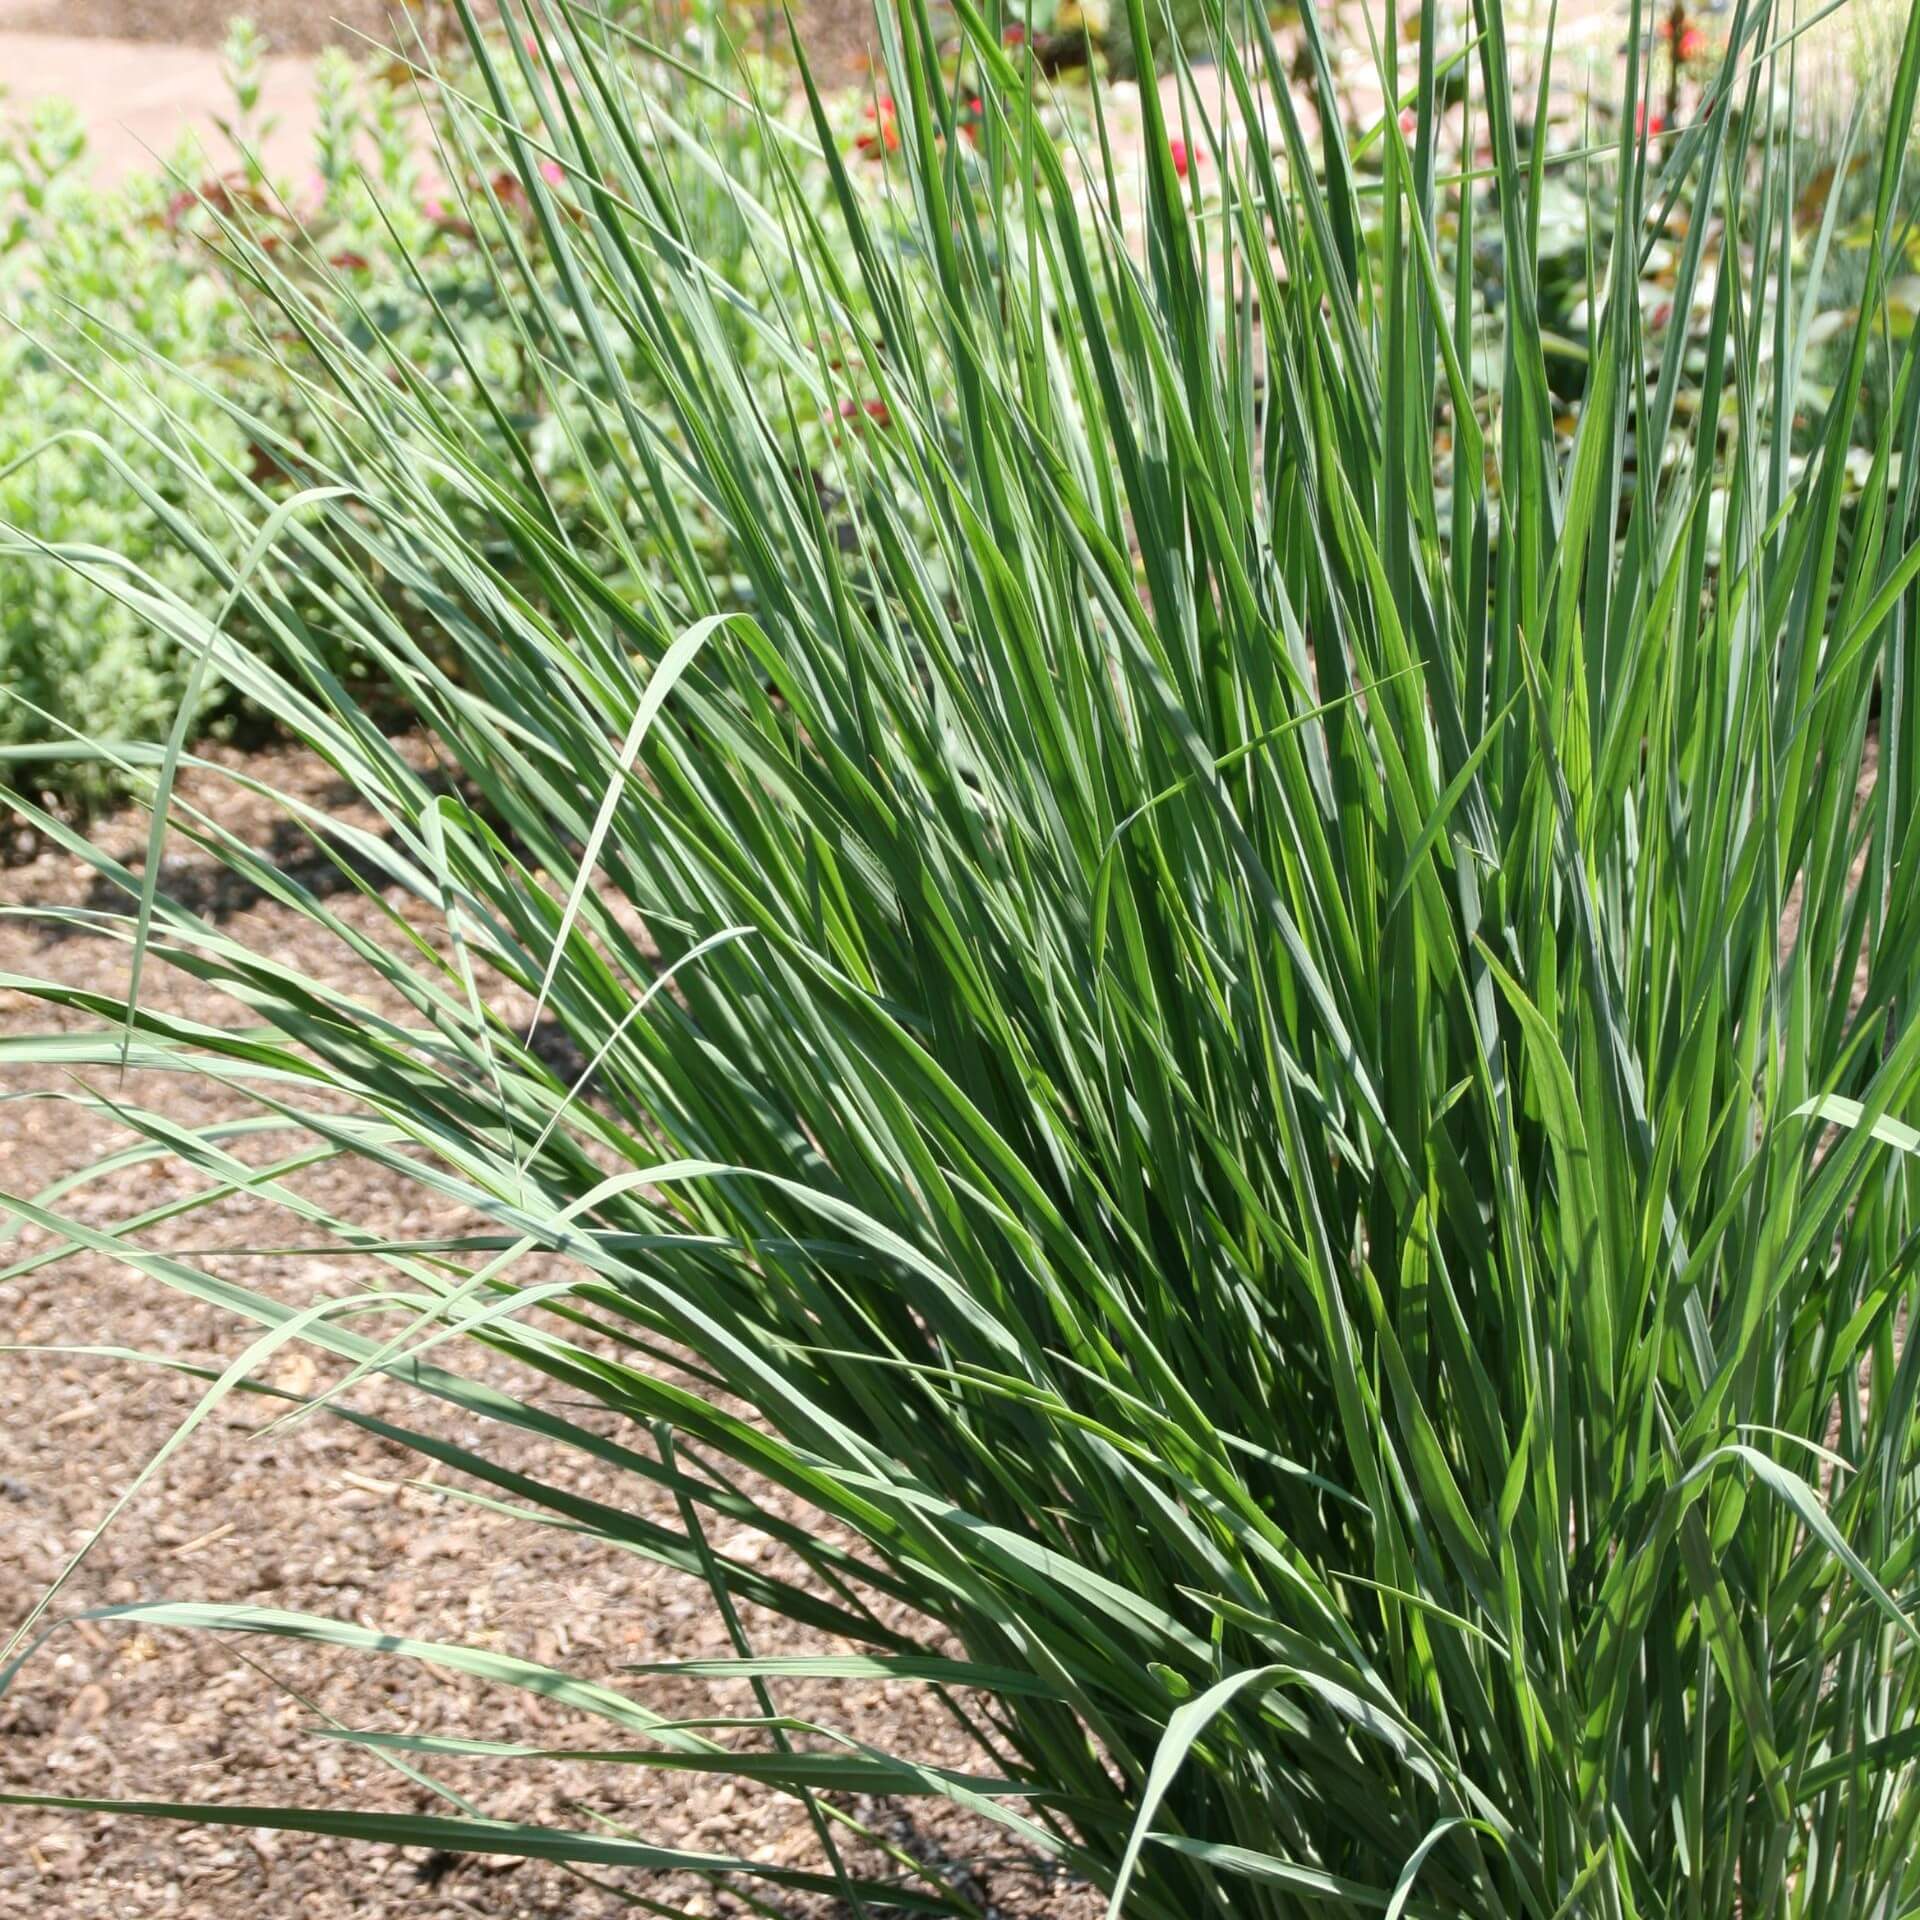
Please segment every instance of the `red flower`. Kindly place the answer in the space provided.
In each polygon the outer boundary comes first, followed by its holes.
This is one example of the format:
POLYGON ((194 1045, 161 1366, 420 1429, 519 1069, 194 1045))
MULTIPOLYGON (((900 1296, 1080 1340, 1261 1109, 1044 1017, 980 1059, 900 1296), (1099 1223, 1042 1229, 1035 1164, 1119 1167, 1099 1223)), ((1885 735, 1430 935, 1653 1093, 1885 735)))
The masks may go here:
MULTIPOLYGON (((172 195, 159 221, 167 231, 174 231, 196 207, 203 205, 216 215, 235 219, 249 212, 270 220, 277 218, 276 211, 263 192, 237 170, 224 175, 204 178, 197 189, 183 189, 172 195)), ((260 243, 266 247, 277 243, 277 236, 270 235, 260 243)))
POLYGON ((977 147, 984 118, 983 101, 977 95, 967 98, 960 118, 959 131, 964 138, 977 147))
POLYGON ((1680 34, 1676 46, 1676 57, 1682 63, 1689 63, 1699 58, 1706 52, 1707 44, 1705 32, 1697 26, 1687 25, 1680 34))
POLYGON ((890 410, 884 400, 872 397, 860 403, 851 398, 844 398, 839 402, 838 413, 841 419, 857 423, 863 415, 883 430, 891 425, 890 410))
POLYGON ((1411 136, 1416 133, 1418 124, 1417 112, 1413 109, 1405 109, 1399 116, 1399 125, 1404 136, 1411 136))
POLYGON ((865 111, 866 118, 875 123, 873 128, 860 134, 856 143, 859 151, 870 158, 877 158, 899 149, 900 139, 895 105, 890 95, 882 95, 876 105, 870 103, 865 111))
POLYGON ((1025 26, 1017 21, 1006 26, 1002 34, 1003 45, 1010 47, 1018 47, 1025 44, 1027 36, 1025 26))
POLYGON ((1174 136, 1169 142, 1169 151, 1177 176, 1184 179, 1188 176, 1190 168, 1204 164, 1206 160, 1206 152, 1196 147, 1190 151, 1184 140, 1174 136))
POLYGON ((1636 108, 1635 121, 1635 131, 1637 135, 1660 134, 1665 131, 1665 118, 1657 112, 1649 116, 1644 102, 1636 108))

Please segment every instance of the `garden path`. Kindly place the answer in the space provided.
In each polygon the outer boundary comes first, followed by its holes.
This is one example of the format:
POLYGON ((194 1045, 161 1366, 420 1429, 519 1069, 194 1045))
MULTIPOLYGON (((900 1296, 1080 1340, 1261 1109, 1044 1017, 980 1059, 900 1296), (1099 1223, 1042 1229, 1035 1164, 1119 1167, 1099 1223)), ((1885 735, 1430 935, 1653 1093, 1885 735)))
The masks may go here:
MULTIPOLYGON (((22 22, 49 18, 40 0, 0 0, 0 81, 10 116, 48 99, 64 99, 78 106, 87 130, 89 152, 96 180, 111 183, 171 155, 184 134, 192 135, 209 154, 219 154, 225 144, 215 122, 231 111, 231 95, 216 48, 26 28, 22 22)), ((279 54, 266 60, 261 112, 277 121, 265 139, 265 157, 271 171, 292 170, 309 163, 314 119, 311 57, 279 54)))

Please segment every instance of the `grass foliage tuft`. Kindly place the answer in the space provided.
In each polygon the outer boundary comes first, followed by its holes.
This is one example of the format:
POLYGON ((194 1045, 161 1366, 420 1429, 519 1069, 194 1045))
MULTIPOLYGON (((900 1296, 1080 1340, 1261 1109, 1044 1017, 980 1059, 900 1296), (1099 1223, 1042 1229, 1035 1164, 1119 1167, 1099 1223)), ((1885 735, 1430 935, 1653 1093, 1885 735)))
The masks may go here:
MULTIPOLYGON (((1734 0, 1725 62, 1687 127, 1651 144, 1633 131, 1652 79, 1631 53, 1613 144, 1583 161, 1613 183, 1576 422, 1561 419, 1532 273, 1550 157, 1511 90, 1501 0, 1475 0, 1470 59, 1442 76, 1429 4, 1413 101, 1358 149, 1261 27, 1142 112, 1139 154, 1054 135, 1045 82, 970 0, 954 0, 966 50, 949 78, 924 0, 881 15, 896 153, 877 169, 742 96, 750 182, 675 122, 676 72, 584 8, 515 8, 442 95, 477 191, 523 195, 555 276, 499 271, 555 431, 577 437, 593 510, 555 513, 537 472, 225 219, 225 244, 300 339, 330 431, 285 492, 193 460, 194 507, 247 529, 219 578, 272 652, 261 660, 158 578, 70 559, 325 756, 386 827, 337 851, 395 905, 395 939, 362 954, 407 1017, 387 1017, 198 917, 47 819, 122 894, 129 961, 204 982, 204 1021, 16 981, 95 1024, 0 1042, 0 1059, 198 1069, 286 1143, 273 1166, 122 1101, 136 1135, 362 1258, 359 1294, 304 1311, 23 1194, 16 1218, 240 1314, 257 1332, 206 1405, 296 1340, 338 1363, 336 1412, 374 1369, 419 1390, 420 1449, 512 1499, 709 1582, 750 1677, 752 1609, 790 1615, 848 1650, 797 1670, 965 1687, 998 1779, 963 1779, 841 1737, 741 1756, 607 1686, 450 1645, 386 1649, 567 1701, 654 1764, 709 1764, 809 1798, 827 1843, 807 1874, 700 1855, 699 1869, 910 1905, 938 1887, 854 1880, 834 1846, 842 1788, 958 1799, 1097 1883, 1125 1915, 1896 1916, 1920 1900, 1914 1292, 1920 1096, 1920 506, 1918 332, 1891 324, 1906 140, 1868 156, 1877 215, 1838 381, 1803 391, 1814 248, 1792 134, 1794 25, 1764 0, 1734 0), (314 1152, 386 1165, 476 1223, 458 1247, 392 1245, 304 1199, 292 1169, 314 1152), (485 1435, 519 1426, 678 1497, 676 1526, 503 1473, 485 1435), (424 780, 326 667, 340 645, 399 687, 454 781, 424 780), (506 1351, 557 1389, 539 1408, 462 1373, 471 1342, 506 1351), (1693 326, 1648 333, 1637 284, 1657 238, 1693 326), (758 1525, 787 1551, 763 1569, 708 1544, 715 1517, 758 1525), (533 998, 592 1072, 582 1088, 519 1024, 533 998), (750 300, 702 251, 723 219, 755 276, 750 300), (1884 386, 1859 485, 1853 399, 1871 367, 1884 386), (1497 234, 1501 308, 1482 311, 1472 259, 1497 234)), ((609 1865, 687 1865, 631 1839, 321 1810, 251 1809, 214 1817, 609 1865)), ((351 1624, 155 1599, 118 1617, 370 1647, 351 1624)), ((325 925, 329 907, 201 816, 178 821, 212 856, 325 925)), ((186 749, 119 749, 163 812, 186 749)), ((1907 19, 1888 125, 1913 125, 1920 8, 1907 19)), ((1312 6, 1301 73, 1329 72, 1312 6)))

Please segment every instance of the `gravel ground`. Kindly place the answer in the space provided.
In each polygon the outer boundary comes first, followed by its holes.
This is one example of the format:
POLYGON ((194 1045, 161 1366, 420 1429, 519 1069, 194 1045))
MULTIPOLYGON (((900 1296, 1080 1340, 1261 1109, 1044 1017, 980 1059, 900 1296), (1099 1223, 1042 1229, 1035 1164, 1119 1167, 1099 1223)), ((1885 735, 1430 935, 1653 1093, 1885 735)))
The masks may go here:
MULTIPOLYGON (((413 1485, 417 1459, 342 1422, 318 1418, 263 1440, 259 1404, 228 1401, 112 1526, 62 1597, 61 1610, 141 1599, 219 1600, 310 1611, 414 1636, 485 1646, 619 1684, 622 1663, 724 1654, 725 1636, 703 1587, 565 1533, 510 1521, 413 1485)), ((0 1700, 0 1787, 81 1795, 445 1811, 428 1794, 364 1751, 311 1737, 317 1721, 555 1745, 605 1744, 608 1732, 528 1695, 481 1689, 410 1662, 303 1646, 79 1622, 59 1629, 0 1700)), ((5 1920, 398 1920, 600 1920, 630 1909, 615 1896, 543 1865, 513 1866, 316 1839, 88 1816, 0 1812, 0 1916, 5 1920)), ((42 1266, 0 1286, 0 1433, 0 1622, 16 1622, 194 1404, 199 1384, 137 1363, 16 1351, 82 1342, 215 1362, 239 1350, 234 1321, 90 1254, 42 1266)), ((692 1776, 458 1760, 433 1769, 492 1816, 584 1827, 595 1809, 647 1840, 816 1866, 814 1843, 799 1805, 756 1789, 692 1776)), ((855 1804, 879 1828, 959 1873, 1007 1920, 1084 1920, 1099 1909, 1086 1889, 1052 1885, 997 1834, 936 1803, 855 1804)), ((110 1149, 122 1136, 79 1104, 17 1096, 72 1084, 16 1071, 0 1099, 0 1189, 31 1194, 110 1149)), ((347 1267, 230 1251, 285 1235, 285 1218, 237 1203, 187 1215, 142 1238, 294 1300, 354 1284, 347 1267)), ((817 1713, 893 1749, 977 1770, 984 1763, 920 1689, 813 1685, 783 1689, 781 1710, 817 1713)), ((341 949, 279 906, 237 894, 190 849, 166 857, 165 885, 244 941, 363 991, 341 949)), ((0 970, 112 991, 124 984, 125 948, 14 914, 0 917, 0 970)), ((332 1164, 306 1176, 307 1191, 342 1214, 412 1236, 451 1224, 401 1181, 358 1165, 332 1164)), ((188 1193, 193 1178, 157 1162, 59 1203, 99 1225, 188 1193)), ((0 872, 0 899, 16 909, 94 903, 85 869, 52 851, 0 872)), ((304 855, 268 803, 203 774, 190 787, 229 827, 295 865, 304 855)), ((566 1450, 529 1438, 509 1451, 524 1470, 670 1520, 647 1490, 591 1477, 566 1450)), ((219 756, 245 773, 352 816, 326 769, 291 749, 219 756)), ((192 1124, 228 1110, 225 1097, 197 1079, 134 1073, 115 1091, 192 1124)), ((627 1689, 667 1713, 750 1710, 743 1686, 627 1678, 627 1689)), ((744 1904, 698 1880, 624 1883, 689 1914, 745 1913, 744 1904)), ((394 937, 378 903, 343 887, 332 906, 373 938, 394 937)), ((757 1651, 807 1651, 807 1634, 746 1609, 757 1651)), ((145 828, 131 813, 103 822, 98 841, 137 862, 145 828)), ((0 1026, 17 1032, 51 1025, 46 1010, 0 988, 0 1026)), ((142 1000, 178 1010, 193 1004, 192 984, 155 969, 142 1000)), ((309 1392, 319 1377, 301 1350, 273 1362, 275 1384, 309 1392)), ((544 1389, 489 1355, 477 1371, 533 1399, 544 1389)), ((354 1400, 369 1411, 401 1404, 401 1390, 373 1381, 354 1400)), ((0 1266, 44 1244, 31 1234, 0 1246, 0 1266)), ((796 1918, 838 1910, 800 1898, 777 1907, 796 1918)))

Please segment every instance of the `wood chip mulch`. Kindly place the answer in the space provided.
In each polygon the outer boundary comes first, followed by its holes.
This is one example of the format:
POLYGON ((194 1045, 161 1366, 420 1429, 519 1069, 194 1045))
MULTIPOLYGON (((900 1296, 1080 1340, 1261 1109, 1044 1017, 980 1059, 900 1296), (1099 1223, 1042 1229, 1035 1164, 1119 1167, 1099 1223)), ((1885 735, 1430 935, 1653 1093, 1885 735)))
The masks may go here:
MULTIPOLYGON (((108 1531, 56 1605, 58 1612, 136 1600, 218 1600, 320 1613, 415 1637, 491 1647, 622 1686, 666 1714, 753 1711, 744 1687, 622 1677, 622 1664, 725 1654, 725 1633, 703 1586, 569 1533, 504 1519, 415 1484, 422 1463, 399 1448, 324 1415, 264 1438, 261 1402, 226 1401, 108 1531)), ((368 1751, 312 1736, 319 1722, 550 1745, 607 1744, 609 1731, 519 1692, 482 1688, 412 1662, 273 1641, 78 1622, 58 1629, 0 1699, 0 1788, 74 1795, 449 1811, 368 1751)), ((17 1623, 197 1401, 198 1381, 130 1361, 20 1351, 84 1343, 225 1364, 248 1337, 230 1317, 90 1254, 41 1266, 0 1289, 0 1416, 0 1628, 17 1623)), ((134 1819, 0 1811, 0 1920, 606 1920, 633 1910, 612 1893, 548 1867, 134 1819)), ((433 1756, 429 1769, 496 1817, 582 1828, 597 1811, 645 1840, 817 1866, 814 1838, 797 1801, 711 1777, 433 1756)), ((852 1803, 869 1823, 955 1875, 1004 1920, 1086 1920, 1100 1909, 1087 1889, 1057 1885, 994 1830, 938 1802, 852 1803)), ((1 873, 0 972, 121 991, 128 955, 123 943, 22 916, 17 909, 109 904, 76 861, 51 849, 1 873)), ((123 1142, 118 1127, 70 1100, 17 1097, 74 1090, 57 1070, 0 1074, 0 1190, 32 1195, 123 1142)), ((286 1244, 287 1218, 253 1202, 189 1213, 143 1234, 143 1241, 297 1300, 355 1285, 351 1263, 232 1251, 286 1244)), ((783 1687, 778 1704, 901 1752, 977 1770, 984 1764, 922 1688, 811 1683, 783 1687)), ((242 940, 369 994, 339 946, 282 907, 245 896, 185 844, 166 855, 165 886, 242 940)), ((307 1191, 342 1215, 411 1236, 445 1224, 408 1184, 356 1163, 332 1163, 305 1176, 307 1191)), ((185 790, 312 882, 329 871, 270 802, 202 773, 185 790)), ((196 1177, 156 1160, 57 1203, 100 1226, 188 1194, 196 1177)), ((487 1445, 526 1470, 672 1522, 653 1490, 591 1477, 566 1449, 492 1428, 487 1445)), ((219 755, 233 768, 370 825, 315 760, 285 748, 219 755)), ((193 1077, 133 1073, 112 1091, 197 1125, 232 1110, 232 1096, 193 1077)), ((743 1902, 698 1880, 628 1876, 619 1885, 690 1914, 747 1913, 743 1902)), ((353 1401, 446 1432, 453 1413, 374 1380, 353 1401)), ((218 1019, 191 983, 154 968, 142 1000, 218 1019)), ((746 1609, 758 1652, 824 1651, 803 1632, 746 1609)), ((330 905, 375 939, 394 937, 377 904, 342 884, 330 905)), ((137 865, 146 828, 131 811, 101 823, 97 841, 137 865)), ((48 1009, 0 988, 0 1031, 44 1030, 48 1009)), ((275 1382, 304 1393, 320 1378, 308 1353, 288 1348, 271 1363, 275 1382)), ((457 1362, 533 1399, 552 1391, 490 1356, 457 1362)), ((797 1920, 839 1910, 829 1901, 779 1898, 774 1909, 797 1920)), ((31 1233, 0 1241, 0 1268, 47 1244, 31 1233)))

